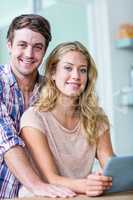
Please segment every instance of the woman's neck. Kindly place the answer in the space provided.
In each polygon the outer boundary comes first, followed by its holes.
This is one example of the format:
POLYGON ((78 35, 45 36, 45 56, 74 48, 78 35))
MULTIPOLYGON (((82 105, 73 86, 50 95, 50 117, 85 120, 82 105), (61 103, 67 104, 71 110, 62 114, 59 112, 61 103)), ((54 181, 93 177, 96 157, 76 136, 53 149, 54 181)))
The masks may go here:
POLYGON ((79 120, 79 111, 78 113, 77 108, 75 104, 75 100, 70 98, 66 98, 62 97, 64 98, 59 98, 55 107, 52 111, 52 113, 59 122, 65 127, 69 129, 73 129, 75 127, 79 120))
POLYGON ((62 113, 66 114, 64 115, 69 117, 73 116, 71 117, 75 116, 75 113, 77 109, 77 103, 76 98, 72 97, 73 98, 65 96, 60 96, 58 100, 57 101, 55 109, 58 110, 62 111, 60 112, 62 113))

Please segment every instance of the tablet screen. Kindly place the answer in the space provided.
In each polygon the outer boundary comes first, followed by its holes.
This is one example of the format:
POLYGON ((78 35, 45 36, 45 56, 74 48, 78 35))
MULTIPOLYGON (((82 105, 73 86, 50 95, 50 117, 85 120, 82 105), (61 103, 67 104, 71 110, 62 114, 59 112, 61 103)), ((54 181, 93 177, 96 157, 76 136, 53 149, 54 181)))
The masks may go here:
POLYGON ((110 189, 105 192, 117 192, 133 190, 133 156, 117 156, 115 157, 111 157, 107 162, 105 167, 103 171, 103 174, 107 176, 111 176, 112 178, 112 185, 110 189))

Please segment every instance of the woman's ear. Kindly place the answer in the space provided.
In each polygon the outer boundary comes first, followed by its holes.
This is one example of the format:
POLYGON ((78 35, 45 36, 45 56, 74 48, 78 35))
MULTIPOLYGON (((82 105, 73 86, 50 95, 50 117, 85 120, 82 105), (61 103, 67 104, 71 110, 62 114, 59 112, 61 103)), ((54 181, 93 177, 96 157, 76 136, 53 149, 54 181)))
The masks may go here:
POLYGON ((56 74, 56 70, 54 68, 53 71, 51 73, 52 80, 55 80, 56 74))
POLYGON ((52 80, 55 80, 55 73, 53 73, 52 76, 52 80))

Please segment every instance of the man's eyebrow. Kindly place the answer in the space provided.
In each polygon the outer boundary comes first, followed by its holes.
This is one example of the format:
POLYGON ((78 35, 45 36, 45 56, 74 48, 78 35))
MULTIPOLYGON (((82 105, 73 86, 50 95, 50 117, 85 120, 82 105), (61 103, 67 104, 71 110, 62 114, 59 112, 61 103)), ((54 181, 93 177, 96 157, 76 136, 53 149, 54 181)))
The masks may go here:
POLYGON ((39 45, 43 47, 44 47, 46 46, 42 43, 38 43, 40 42, 36 43, 32 46, 34 46, 39 45))
POLYGON ((27 42, 23 40, 19 40, 21 41, 18 41, 18 43, 27 43, 27 42))
MULTIPOLYGON (((35 44, 32 44, 32 46, 40 45, 41 47, 45 47, 45 44, 44 44, 40 42, 36 42, 35 44)), ((23 43, 28 44, 28 42, 23 40, 19 40, 21 41, 18 41, 18 43, 23 43)))

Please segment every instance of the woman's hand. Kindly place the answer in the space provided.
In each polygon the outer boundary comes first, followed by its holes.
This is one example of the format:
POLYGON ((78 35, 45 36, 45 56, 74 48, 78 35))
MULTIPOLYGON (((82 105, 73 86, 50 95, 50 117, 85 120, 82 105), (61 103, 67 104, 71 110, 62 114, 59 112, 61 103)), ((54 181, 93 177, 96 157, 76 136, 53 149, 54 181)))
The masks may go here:
MULTIPOLYGON (((88 177, 83 179, 71 179, 71 182, 69 179, 69 184, 66 185, 73 191, 80 194, 84 194, 88 196, 98 196, 102 194, 105 190, 110 188, 112 185, 112 178, 110 177, 105 176, 101 173, 103 172, 99 172, 92 174, 88 175, 88 177)), ((65 183, 67 182, 65 181, 64 181, 65 183)))
POLYGON ((92 174, 88 175, 87 180, 87 186, 88 186, 86 191, 86 195, 91 196, 98 196, 102 194, 105 190, 110 188, 112 185, 112 178, 110 177, 105 176, 100 172, 99 172, 92 174))

